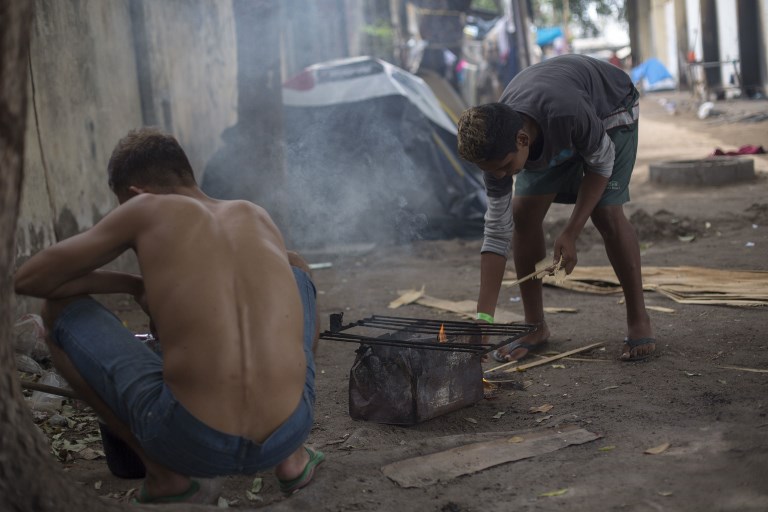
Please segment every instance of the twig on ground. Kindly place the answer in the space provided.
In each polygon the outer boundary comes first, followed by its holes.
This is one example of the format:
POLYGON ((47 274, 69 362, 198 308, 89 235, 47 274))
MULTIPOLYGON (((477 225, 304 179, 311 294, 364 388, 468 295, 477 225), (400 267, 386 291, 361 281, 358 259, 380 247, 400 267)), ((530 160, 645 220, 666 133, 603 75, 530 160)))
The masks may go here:
POLYGON ((565 358, 571 355, 587 351, 605 344, 604 342, 599 342, 587 346, 571 350, 558 355, 553 356, 537 361, 523 365, 517 366, 503 371, 505 372, 520 371, 547 364, 553 361, 565 358))
POLYGON ((22 388, 23 388, 35 391, 39 391, 68 398, 79 399, 79 396, 73 391, 66 389, 33 382, 23 381, 22 379, 21 384, 22 388))
POLYGON ((759 369, 742 367, 728 366, 718 366, 718 368, 724 369, 728 369, 742 371, 757 373, 768 373, 768 369, 759 369))

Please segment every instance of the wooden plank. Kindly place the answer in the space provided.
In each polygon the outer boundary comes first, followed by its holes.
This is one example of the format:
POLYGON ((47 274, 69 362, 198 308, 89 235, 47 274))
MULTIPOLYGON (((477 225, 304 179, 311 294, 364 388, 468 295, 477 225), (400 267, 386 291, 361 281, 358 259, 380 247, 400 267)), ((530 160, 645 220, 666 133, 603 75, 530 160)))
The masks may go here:
POLYGON ((402 487, 424 487, 440 482, 445 482, 457 477, 474 473, 491 467, 548 453, 573 445, 577 445, 596 440, 602 436, 580 428, 565 428, 559 431, 549 430, 466 445, 428 455, 403 460, 381 467, 382 473, 402 487))
MULTIPOLYGON (((456 301, 451 301, 432 297, 425 295, 416 301, 417 304, 428 307, 456 313, 469 319, 475 319, 476 313, 477 302, 472 300, 456 301)), ((524 320, 523 316, 509 311, 497 310, 494 315, 495 323, 500 324, 519 322, 524 320)))
MULTIPOLYGON (((643 267, 643 290, 656 291, 679 303, 692 304, 725 305, 747 307, 768 305, 768 271, 750 270, 729 270, 684 266, 680 267, 643 267)), ((621 293, 621 288, 612 268, 608 266, 598 267, 577 266, 565 282, 557 283, 547 275, 543 279, 543 283, 575 291, 597 294, 606 294, 621 293)))
POLYGON ((401 306, 406 305, 412 303, 416 301, 424 295, 425 291, 425 285, 422 285, 421 290, 415 290, 397 291, 402 295, 388 304, 388 309, 395 309, 401 306))
MULTIPOLYGON (((419 290, 413 290, 397 291, 401 295, 387 306, 391 309, 395 309, 405 305, 416 303, 423 306, 450 312, 455 313, 465 318, 474 320, 476 316, 476 301, 471 300, 453 301, 436 298, 425 295, 425 285, 419 290)), ((508 323, 521 322, 525 319, 523 316, 509 311, 497 310, 495 314, 495 323, 503 324, 508 323)))
POLYGON ((503 372, 522 371, 535 367, 541 366, 560 359, 579 353, 587 351, 605 344, 604 342, 599 342, 587 346, 575 349, 559 354, 542 359, 541 360, 507 369, 503 372))

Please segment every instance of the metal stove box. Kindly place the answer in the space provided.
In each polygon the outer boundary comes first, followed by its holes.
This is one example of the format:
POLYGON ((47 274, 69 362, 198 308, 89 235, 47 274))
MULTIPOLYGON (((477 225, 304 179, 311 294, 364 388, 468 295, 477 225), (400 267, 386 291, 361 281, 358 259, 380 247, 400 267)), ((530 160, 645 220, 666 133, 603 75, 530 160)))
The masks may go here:
POLYGON ((330 315, 330 329, 320 334, 320 339, 358 343, 360 346, 350 372, 349 387, 349 414, 355 419, 391 424, 412 425, 473 404, 482 399, 484 395, 481 355, 534 331, 537 327, 527 324, 480 324, 472 322, 410 318, 376 315, 349 324, 343 325, 343 313, 330 315), (356 330, 379 333, 384 330, 385 334, 376 336, 350 332, 356 330), (487 343, 494 338, 504 338, 496 343, 487 343))
POLYGON ((473 404, 483 399, 482 370, 480 356, 472 353, 431 350, 364 344, 358 349, 356 359, 350 371, 349 388, 349 415, 355 419, 391 424, 412 425, 473 404))

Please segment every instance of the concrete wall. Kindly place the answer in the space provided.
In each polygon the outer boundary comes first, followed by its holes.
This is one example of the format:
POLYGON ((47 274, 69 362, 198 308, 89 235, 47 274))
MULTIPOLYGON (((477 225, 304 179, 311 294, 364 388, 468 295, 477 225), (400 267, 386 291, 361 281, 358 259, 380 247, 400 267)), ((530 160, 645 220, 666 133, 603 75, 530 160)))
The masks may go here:
MULTIPOLYGON (((221 131, 236 122, 236 53, 231 2, 223 0, 165 0, 161 2, 138 0, 76 0, 58 1, 36 0, 30 52, 30 100, 24 166, 25 177, 17 235, 17 260, 21 262, 44 247, 89 228, 117 204, 107 186, 106 166, 115 143, 129 130, 147 124, 158 125, 174 134, 187 152, 199 177, 208 158, 221 146, 221 131)), ((134 264, 131 258, 122 258, 116 266, 130 269, 134 264)), ((23 311, 29 302, 20 300, 18 309, 23 311)))
POLYGON ((138 46, 139 60, 147 63, 148 77, 139 77, 150 81, 151 92, 143 89, 145 100, 152 106, 145 110, 145 123, 159 126, 177 137, 184 148, 199 179, 209 158, 221 145, 220 135, 223 128, 235 124, 237 117, 237 76, 235 29, 231 2, 204 0, 173 0, 151 1, 143 0, 144 31, 147 40, 146 53, 138 46))

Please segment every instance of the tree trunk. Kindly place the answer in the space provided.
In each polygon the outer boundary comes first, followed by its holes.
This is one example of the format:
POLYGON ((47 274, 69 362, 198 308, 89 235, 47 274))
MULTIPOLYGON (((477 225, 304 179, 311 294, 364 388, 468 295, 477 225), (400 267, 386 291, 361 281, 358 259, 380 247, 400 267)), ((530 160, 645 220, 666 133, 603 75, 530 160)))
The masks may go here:
POLYGON ((21 193, 25 127, 26 122, 29 32, 34 4, 27 0, 0 0, 0 268, 4 269, 0 277, 0 399, 2 403, 0 410, 0 509, 10 511, 57 511, 65 509, 102 510, 107 507, 91 498, 72 483, 65 480, 33 422, 27 406, 23 400, 16 372, 11 341, 12 283, 15 255, 15 234, 21 193))
MULTIPOLYGON (((25 130, 26 126, 29 37, 34 3, 30 0, 0 0, 0 270, 0 381, 0 509, 4 512, 55 512, 75 510, 82 512, 113 510, 135 510, 136 508, 100 499, 67 477, 55 461, 42 435, 32 421, 31 415, 22 395, 16 371, 11 340, 12 311, 12 277, 15 266, 15 236, 21 193, 25 130)), ((190 511, 199 507, 181 506, 163 507, 167 511, 190 511)))

